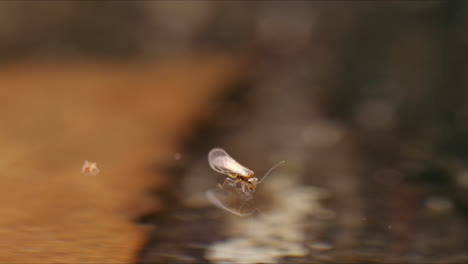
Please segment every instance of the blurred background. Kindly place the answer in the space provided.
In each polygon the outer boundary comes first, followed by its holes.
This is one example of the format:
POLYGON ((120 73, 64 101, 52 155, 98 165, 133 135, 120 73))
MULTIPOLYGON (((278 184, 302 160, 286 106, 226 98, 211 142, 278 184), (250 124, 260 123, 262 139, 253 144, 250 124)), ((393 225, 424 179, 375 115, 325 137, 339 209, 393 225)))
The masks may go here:
POLYGON ((0 263, 401 263, 468 263, 468 104, 467 84, 468 7, 463 0, 446 1, 34 1, 0 1, 0 118, 2 125, 0 132, 0 263), (280 160, 287 161, 259 187, 255 200, 266 216, 239 218, 210 205, 202 194, 224 179, 210 169, 205 156, 213 147, 221 147, 259 176, 280 160), (95 176, 80 173, 85 159, 97 163, 100 173, 95 176))

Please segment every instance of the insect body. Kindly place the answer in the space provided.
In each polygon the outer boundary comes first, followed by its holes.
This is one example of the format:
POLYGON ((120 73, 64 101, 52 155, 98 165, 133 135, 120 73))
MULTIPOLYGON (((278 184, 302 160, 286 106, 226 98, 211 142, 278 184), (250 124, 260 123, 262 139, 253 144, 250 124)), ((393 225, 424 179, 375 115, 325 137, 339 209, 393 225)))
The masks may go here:
POLYGON ((237 186, 239 183, 243 193, 249 196, 254 192, 257 184, 259 183, 258 178, 254 177, 254 172, 240 164, 226 153, 223 149, 217 148, 211 150, 208 156, 209 163, 212 168, 216 171, 229 176, 231 178, 226 178, 224 185, 228 184, 232 186, 237 186))

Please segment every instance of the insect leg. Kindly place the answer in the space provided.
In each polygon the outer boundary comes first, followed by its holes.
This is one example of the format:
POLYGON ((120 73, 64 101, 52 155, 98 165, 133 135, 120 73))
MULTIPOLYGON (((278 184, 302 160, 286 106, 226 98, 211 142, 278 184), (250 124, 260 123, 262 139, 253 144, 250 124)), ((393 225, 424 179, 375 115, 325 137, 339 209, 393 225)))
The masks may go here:
POLYGON ((224 187, 227 184, 234 187, 236 186, 239 180, 237 179, 226 178, 223 184, 224 187))

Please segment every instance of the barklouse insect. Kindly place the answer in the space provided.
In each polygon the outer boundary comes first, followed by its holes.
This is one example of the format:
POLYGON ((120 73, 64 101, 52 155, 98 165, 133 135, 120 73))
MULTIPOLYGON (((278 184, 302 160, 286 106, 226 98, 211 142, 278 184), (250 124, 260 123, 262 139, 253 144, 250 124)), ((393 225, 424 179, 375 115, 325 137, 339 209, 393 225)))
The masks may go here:
POLYGON ((254 176, 254 172, 239 163, 226 153, 223 149, 215 148, 208 153, 208 160, 212 169, 227 176, 223 184, 219 184, 217 188, 211 190, 206 193, 209 201, 218 207, 240 216, 248 215, 254 212, 256 208, 249 210, 252 198, 258 184, 264 181, 271 171, 286 161, 282 161, 275 165, 265 174, 261 180, 254 176))

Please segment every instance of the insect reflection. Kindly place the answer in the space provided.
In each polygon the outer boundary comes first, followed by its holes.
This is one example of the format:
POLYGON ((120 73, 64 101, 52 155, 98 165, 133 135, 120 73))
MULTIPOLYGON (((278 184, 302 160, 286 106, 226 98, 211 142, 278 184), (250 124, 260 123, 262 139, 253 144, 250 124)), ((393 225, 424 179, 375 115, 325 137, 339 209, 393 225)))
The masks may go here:
POLYGON ((257 185, 263 181, 273 169, 285 162, 282 161, 271 168, 261 180, 254 176, 254 172, 239 163, 226 153, 223 149, 215 148, 209 152, 208 157, 209 164, 213 170, 228 176, 222 185, 218 184, 217 188, 207 191, 206 195, 209 201, 218 207, 239 216, 251 215, 256 209, 253 202, 253 195, 256 189, 257 185))

